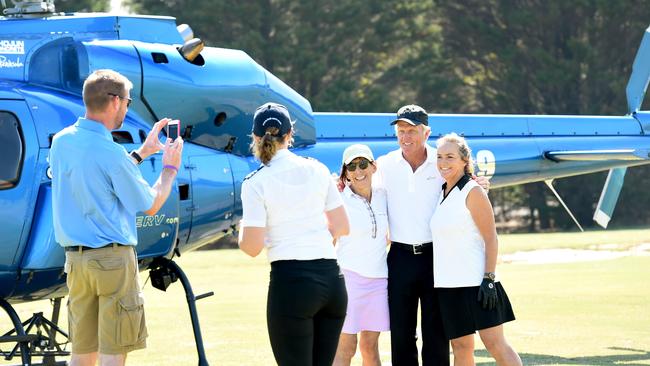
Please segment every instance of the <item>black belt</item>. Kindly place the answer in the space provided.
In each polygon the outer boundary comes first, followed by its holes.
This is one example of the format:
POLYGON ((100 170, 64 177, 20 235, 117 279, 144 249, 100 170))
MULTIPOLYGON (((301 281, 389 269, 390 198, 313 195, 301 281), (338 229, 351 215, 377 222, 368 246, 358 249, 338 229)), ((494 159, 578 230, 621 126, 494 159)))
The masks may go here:
POLYGON ((425 249, 432 248, 432 242, 429 242, 420 244, 410 245, 412 244, 407 244, 396 242, 392 242, 390 247, 402 250, 407 251, 415 255, 418 255, 423 253, 425 249))
POLYGON ((64 248, 66 252, 71 251, 85 251, 99 249, 110 247, 115 246, 113 247, 122 246, 126 246, 126 245, 118 243, 110 243, 103 246, 95 248, 96 247, 80 246, 68 246, 64 247, 64 248))

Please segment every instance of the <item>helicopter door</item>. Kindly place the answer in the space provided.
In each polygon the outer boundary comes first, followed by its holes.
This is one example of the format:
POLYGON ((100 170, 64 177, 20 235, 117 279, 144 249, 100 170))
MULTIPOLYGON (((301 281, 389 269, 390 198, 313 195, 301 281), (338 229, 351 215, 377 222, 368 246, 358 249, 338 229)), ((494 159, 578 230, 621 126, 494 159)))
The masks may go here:
POLYGON ((0 99, 0 224, 0 272, 15 270, 19 264, 26 244, 26 239, 29 235, 40 177, 36 179, 36 172, 39 150, 38 142, 31 115, 24 100, 14 100, 0 99))
MULTIPOLYGON (((154 215, 147 215, 141 211, 136 217, 136 226, 138 230, 138 240, 137 250, 139 259, 161 256, 171 252, 174 246, 179 220, 179 202, 178 187, 175 183, 168 198, 158 212, 154 215)), ((140 169, 144 179, 153 186, 161 174, 163 167, 161 155, 155 155, 142 162, 140 169)), ((138 146, 126 146, 128 151, 134 149, 138 146)))
POLYGON ((217 239, 231 227, 232 221, 234 201, 234 190, 233 179, 228 154, 224 153, 211 151, 209 155, 190 156, 187 166, 190 168, 192 193, 192 223, 187 244, 191 247, 208 243, 217 239))

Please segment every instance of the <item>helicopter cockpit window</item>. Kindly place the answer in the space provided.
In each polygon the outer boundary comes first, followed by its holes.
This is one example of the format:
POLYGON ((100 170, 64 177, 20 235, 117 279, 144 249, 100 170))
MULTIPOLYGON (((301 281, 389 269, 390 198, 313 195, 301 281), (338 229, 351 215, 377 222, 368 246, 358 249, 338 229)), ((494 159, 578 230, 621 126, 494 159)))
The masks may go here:
POLYGON ((82 44, 68 37, 52 41, 37 50, 32 57, 30 62, 28 78, 31 83, 52 87, 77 93, 81 93, 85 76, 89 74, 88 56, 85 49, 82 44))
POLYGON ((12 113, 0 111, 0 190, 12 188, 16 186, 20 178, 21 171, 24 154, 24 144, 18 119, 12 113))

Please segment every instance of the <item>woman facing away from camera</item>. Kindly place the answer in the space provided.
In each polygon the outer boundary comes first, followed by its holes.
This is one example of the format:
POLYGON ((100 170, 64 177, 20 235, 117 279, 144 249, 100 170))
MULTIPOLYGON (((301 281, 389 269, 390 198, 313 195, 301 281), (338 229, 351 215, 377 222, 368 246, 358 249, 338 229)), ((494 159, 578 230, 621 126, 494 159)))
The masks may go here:
POLYGON ((465 139, 453 133, 441 137, 437 142, 437 165, 444 182, 438 205, 430 222, 433 237, 434 269, 434 286, 438 294, 445 335, 451 341, 455 365, 474 365, 474 334, 477 330, 483 343, 498 365, 523 365, 520 357, 505 340, 502 324, 515 319, 508 297, 495 272, 498 250, 498 243, 493 211, 488 196, 471 177, 473 166, 470 149, 465 139))
POLYGON ((343 154, 339 185, 345 187, 342 193, 344 205, 350 221, 350 235, 341 236, 337 245, 337 256, 344 275, 348 296, 347 314, 341 334, 334 364, 336 366, 349 366, 357 348, 357 334, 359 334, 359 344, 363 366, 374 366, 381 365, 378 346, 380 332, 389 330, 389 321, 387 283, 388 270, 386 261, 388 224, 386 194, 385 190, 373 187, 372 178, 377 169, 372 152, 368 146, 359 144, 348 146, 343 154))
POLYGON ((346 312, 347 297, 344 280, 337 263, 333 240, 349 233, 349 224, 340 194, 326 167, 317 161, 297 156, 288 150, 292 137, 292 124, 287 108, 274 102, 259 106, 254 115, 252 149, 254 154, 263 164, 243 180, 241 196, 243 208, 239 241, 240 249, 251 256, 257 256, 266 246, 271 268, 267 302, 267 326, 275 361, 282 366, 330 366, 333 362, 346 312))

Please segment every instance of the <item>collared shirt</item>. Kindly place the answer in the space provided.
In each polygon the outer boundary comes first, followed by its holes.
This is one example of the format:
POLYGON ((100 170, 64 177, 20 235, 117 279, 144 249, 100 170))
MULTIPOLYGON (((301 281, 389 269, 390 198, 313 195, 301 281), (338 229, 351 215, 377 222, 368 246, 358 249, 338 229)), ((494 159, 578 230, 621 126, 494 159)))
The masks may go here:
MULTIPOLYGON (((471 190, 481 186, 465 174, 449 191, 447 195, 441 194, 438 206, 430 221, 430 225, 433 237, 434 265, 434 286, 448 288, 480 286, 485 271, 485 243, 466 204, 467 197, 471 190)), ((442 187, 441 192, 445 191, 446 183, 442 187)))
POLYGON ((266 227, 265 244, 269 261, 290 260, 336 259, 332 236, 328 229, 325 212, 342 206, 343 202, 334 182, 326 166, 316 160, 299 157, 285 148, 277 151, 267 166, 263 166, 248 176, 242 183, 241 196, 243 211, 240 227, 266 227))
POLYGON ((340 237, 337 247, 337 254, 340 267, 368 278, 387 278, 388 274, 386 261, 387 253, 387 246, 388 222, 385 190, 381 188, 373 188, 370 203, 363 197, 356 194, 347 186, 342 194, 344 204, 350 223, 350 235, 340 237))
POLYGON ((92 247, 100 247, 113 242, 128 245, 137 245, 136 213, 148 209, 152 206, 156 193, 143 178, 137 166, 133 163, 124 147, 113 142, 111 134, 102 123, 80 117, 75 124, 64 129, 55 135, 50 151, 49 160, 52 173, 53 222, 56 241, 63 246, 82 245, 92 247))
POLYGON ((432 240, 429 222, 436 208, 440 192, 440 187, 444 182, 437 168, 437 151, 426 143, 427 157, 423 164, 413 171, 410 165, 404 158, 400 149, 391 152, 377 159, 380 180, 379 184, 386 189, 390 237, 392 241, 413 245, 431 242, 432 240))

